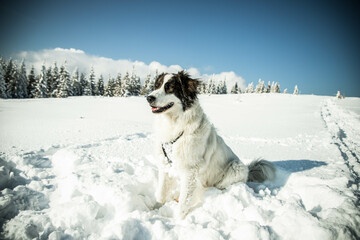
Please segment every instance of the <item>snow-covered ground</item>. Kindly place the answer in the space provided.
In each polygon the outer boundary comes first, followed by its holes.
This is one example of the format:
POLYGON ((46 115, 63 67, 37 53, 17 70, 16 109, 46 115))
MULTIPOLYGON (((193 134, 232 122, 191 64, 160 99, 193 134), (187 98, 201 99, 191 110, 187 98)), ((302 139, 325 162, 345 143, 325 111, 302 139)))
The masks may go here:
POLYGON ((206 189, 202 200, 184 220, 178 220, 172 217, 178 202, 172 201, 159 208, 156 204, 154 194, 157 181, 156 159, 153 154, 153 116, 144 98, 110 98, 84 97, 61 99, 0 100, 0 216, 1 238, 12 239, 216 239, 360 239, 359 185, 360 163, 360 98, 338 100, 333 97, 315 96, 298 96, 278 94, 245 94, 243 95, 201 96, 200 101, 205 111, 220 134, 237 155, 246 163, 260 157, 273 162, 278 169, 276 181, 259 184, 237 183, 222 191, 212 188, 206 189))

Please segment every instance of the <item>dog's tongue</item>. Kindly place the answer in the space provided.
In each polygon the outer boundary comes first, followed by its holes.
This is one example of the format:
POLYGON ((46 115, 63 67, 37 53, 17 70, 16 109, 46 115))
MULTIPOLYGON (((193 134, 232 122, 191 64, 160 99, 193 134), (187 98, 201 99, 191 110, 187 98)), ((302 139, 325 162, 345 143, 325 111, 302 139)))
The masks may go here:
POLYGON ((155 107, 151 107, 152 111, 155 111, 159 109, 160 108, 155 107))

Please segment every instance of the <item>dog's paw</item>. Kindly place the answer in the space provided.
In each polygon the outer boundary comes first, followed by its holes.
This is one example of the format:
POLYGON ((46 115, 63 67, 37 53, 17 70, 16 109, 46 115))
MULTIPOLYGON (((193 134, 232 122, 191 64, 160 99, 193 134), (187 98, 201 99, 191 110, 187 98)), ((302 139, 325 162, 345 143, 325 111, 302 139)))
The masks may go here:
POLYGON ((163 203, 164 205, 166 201, 166 197, 162 193, 158 191, 158 192, 155 193, 155 198, 157 202, 163 205, 163 203))

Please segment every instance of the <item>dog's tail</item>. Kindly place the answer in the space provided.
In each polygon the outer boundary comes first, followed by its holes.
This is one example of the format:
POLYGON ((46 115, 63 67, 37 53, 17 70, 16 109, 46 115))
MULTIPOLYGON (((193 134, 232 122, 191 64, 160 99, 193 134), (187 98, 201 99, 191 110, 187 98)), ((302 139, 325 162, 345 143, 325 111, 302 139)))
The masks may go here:
POLYGON ((270 162, 262 159, 258 159, 252 162, 251 162, 249 166, 248 167, 249 171, 248 176, 248 182, 263 182, 267 180, 271 181, 275 179, 276 173, 276 169, 274 165, 270 162))

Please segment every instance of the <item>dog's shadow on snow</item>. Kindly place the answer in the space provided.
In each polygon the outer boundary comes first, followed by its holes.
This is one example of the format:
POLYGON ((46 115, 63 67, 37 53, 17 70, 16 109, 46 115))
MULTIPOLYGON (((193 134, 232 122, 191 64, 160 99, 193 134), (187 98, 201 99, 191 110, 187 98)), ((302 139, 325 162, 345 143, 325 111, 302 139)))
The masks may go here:
POLYGON ((272 162, 275 166, 277 170, 276 177, 273 181, 267 181, 263 183, 252 182, 248 182, 247 185, 251 188, 258 194, 261 190, 269 189, 271 192, 271 194, 276 194, 278 190, 284 187, 288 181, 288 180, 291 175, 296 173, 308 171, 314 168, 322 167, 327 165, 327 163, 321 161, 309 160, 286 160, 282 161, 278 161, 272 162))

